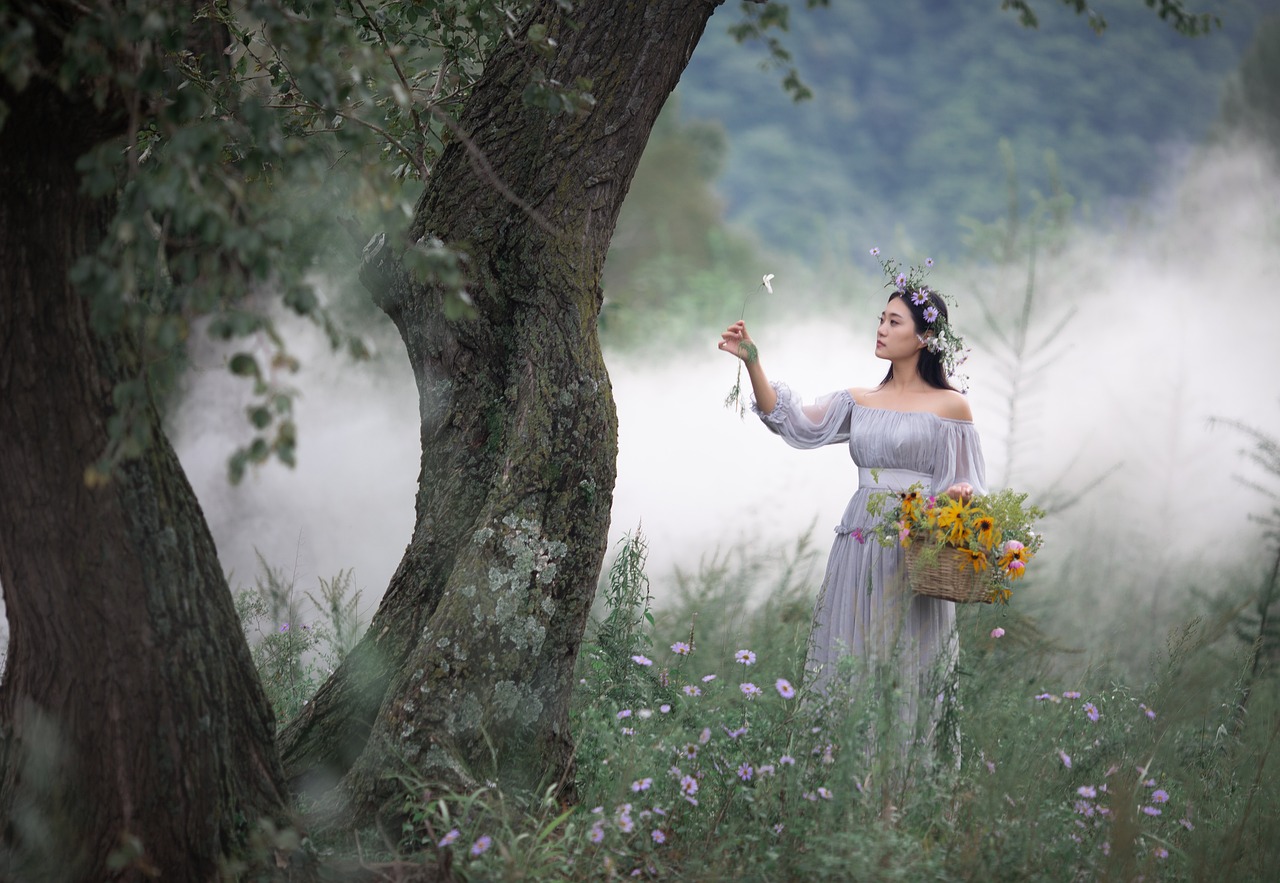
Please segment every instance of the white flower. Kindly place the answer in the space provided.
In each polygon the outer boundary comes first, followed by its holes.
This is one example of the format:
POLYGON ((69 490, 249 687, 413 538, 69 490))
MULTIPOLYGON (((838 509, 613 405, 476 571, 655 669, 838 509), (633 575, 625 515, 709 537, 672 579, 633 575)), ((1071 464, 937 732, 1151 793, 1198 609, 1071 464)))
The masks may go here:
POLYGON ((771 282, 774 277, 775 279, 775 274, 767 274, 762 277, 762 283, 769 294, 773 293, 771 282))

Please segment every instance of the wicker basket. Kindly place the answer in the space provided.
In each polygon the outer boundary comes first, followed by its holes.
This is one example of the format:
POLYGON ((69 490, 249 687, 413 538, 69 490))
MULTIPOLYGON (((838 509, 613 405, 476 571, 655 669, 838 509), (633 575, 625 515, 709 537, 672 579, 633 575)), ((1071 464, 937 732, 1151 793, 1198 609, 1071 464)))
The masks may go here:
POLYGON ((909 580, 915 593, 960 603, 993 603, 990 587, 980 573, 975 572, 964 554, 958 549, 947 547, 940 548, 935 559, 921 563, 922 549, 915 544, 906 548, 906 562, 909 580))

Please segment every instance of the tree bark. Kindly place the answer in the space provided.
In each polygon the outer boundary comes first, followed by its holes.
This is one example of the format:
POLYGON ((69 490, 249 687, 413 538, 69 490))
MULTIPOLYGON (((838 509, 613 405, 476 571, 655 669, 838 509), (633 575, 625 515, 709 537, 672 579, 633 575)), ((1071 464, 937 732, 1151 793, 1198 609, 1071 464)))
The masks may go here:
MULTIPOLYGON (((82 195, 75 160, 92 145, 121 131, 111 115, 38 79, 19 95, 0 88, 12 112, 0 133, 0 505, 0 573, 11 631, 0 701, 0 880, 213 880, 259 830, 259 820, 286 821, 283 770, 275 750, 273 716, 262 692, 202 512, 152 409, 150 423, 154 442, 143 458, 126 464, 106 487, 87 487, 86 470, 106 449, 114 385, 129 367, 117 346, 90 331, 88 303, 73 290, 67 275, 75 259, 96 246, 107 227, 112 206, 82 195)), ((56 69, 57 57, 41 59, 56 69)))
POLYGON ((525 22, 544 22, 559 48, 549 61, 515 40, 499 48, 463 112, 459 137, 446 149, 417 208, 409 244, 433 237, 465 253, 478 319, 453 321, 445 316, 441 290, 411 281, 393 264, 365 274, 376 300, 399 326, 420 390, 423 449, 414 535, 364 640, 281 738, 286 767, 295 784, 340 782, 349 821, 385 808, 405 792, 390 776, 466 788, 490 779, 525 787, 573 781, 567 711, 577 654, 605 552, 615 475, 617 428, 613 399, 597 336, 601 270, 621 204, 657 114, 678 80, 717 2, 678 0, 581 4, 569 13, 547 0, 525 22), (587 114, 553 116, 521 101, 535 66, 560 84, 588 78, 597 103, 587 114))

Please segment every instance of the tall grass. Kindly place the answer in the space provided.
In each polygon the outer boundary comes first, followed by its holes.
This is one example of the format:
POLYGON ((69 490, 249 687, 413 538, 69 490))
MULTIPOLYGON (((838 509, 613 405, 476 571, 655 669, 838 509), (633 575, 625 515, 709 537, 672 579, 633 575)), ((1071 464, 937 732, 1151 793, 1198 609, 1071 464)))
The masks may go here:
MULTIPOLYGON (((1254 672, 1254 649, 1234 639, 1240 605, 1221 605, 1153 642, 1146 677, 1131 683, 1106 660, 1069 659, 1016 607, 965 606, 960 611, 959 767, 893 729, 900 696, 875 672, 848 665, 832 702, 807 695, 801 678, 811 605, 824 554, 805 535, 789 547, 748 546, 709 555, 695 572, 675 572, 660 589, 668 604, 654 610, 642 534, 624 537, 600 592, 597 614, 582 649, 573 707, 578 803, 564 806, 553 792, 514 795, 493 784, 470 794, 449 794, 407 781, 404 823, 398 843, 382 845, 381 858, 463 880, 592 880, 631 875, 682 880, 1266 880, 1280 861, 1279 696, 1268 671, 1254 672)), ((1066 590, 1027 579, 1023 594, 1066 590)))

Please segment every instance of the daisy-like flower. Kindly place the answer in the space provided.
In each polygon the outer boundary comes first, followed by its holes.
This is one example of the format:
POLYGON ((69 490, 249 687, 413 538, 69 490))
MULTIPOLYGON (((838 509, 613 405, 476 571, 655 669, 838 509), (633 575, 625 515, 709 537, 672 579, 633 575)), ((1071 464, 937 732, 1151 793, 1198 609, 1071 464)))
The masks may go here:
POLYGON ((740 690, 748 699, 752 699, 759 695, 761 695, 763 691, 753 683, 747 682, 740 685, 740 690))
POLYGON ((705 745, 708 743, 711 737, 711 731, 709 727, 705 727, 701 732, 699 738, 699 744, 705 745))
POLYGON ((666 841, 666 834, 660 829, 655 829, 651 831, 651 838, 655 844, 664 844, 666 841))
POLYGON ((631 790, 637 793, 645 791, 652 787, 653 781, 652 777, 644 777, 633 782, 631 786, 631 790))
POLYGON ((671 652, 677 655, 687 656, 692 652, 692 648, 689 643, 681 641, 677 641, 670 646, 671 652))
POLYGON ((698 781, 692 776, 688 775, 684 775, 680 780, 679 784, 681 793, 686 797, 691 796, 697 793, 699 789, 698 781))
POLYGON ((903 290, 906 284, 907 278, 904 273, 899 273, 895 278, 894 282, 895 286, 899 291, 903 290))
POLYGON ((748 762, 743 762, 737 769, 736 774, 742 781, 746 782, 751 781, 754 771, 752 766, 748 762))
POLYGON ((1152 816, 1158 816, 1162 814, 1162 810, 1153 806, 1145 806, 1140 809, 1145 814, 1152 816))
POLYGON ((819 787, 817 790, 818 795, 822 798, 828 800, 832 799, 833 795, 831 791, 825 787, 819 787))
POLYGON ((775 684, 775 688, 782 698, 786 699, 790 699, 794 697, 796 692, 794 688, 789 681, 783 678, 778 678, 775 684))
POLYGON ((1034 698, 1038 701, 1054 700, 1056 697, 1052 694, 1046 692, 1036 695, 1034 698))
POLYGON ((939 318, 939 312, 935 306, 929 306, 923 311, 922 316, 927 323, 932 324, 939 318))
POLYGON ((1066 753, 1060 749, 1056 752, 1064 766, 1068 769, 1072 769, 1072 758, 1066 753))
POLYGON ((775 278, 775 274, 767 274, 762 277, 762 283, 768 293, 772 295, 773 291, 771 281, 775 278))
POLYGON ((659 706, 659 713, 666 714, 670 712, 671 708, 672 707, 668 704, 665 703, 659 706))
POLYGON ((592 827, 587 839, 594 844, 598 844, 603 841, 605 834, 604 828, 600 822, 596 822, 592 827))
POLYGON ((1144 703, 1139 705, 1139 707, 1150 720, 1155 720, 1156 714, 1153 709, 1148 708, 1144 703))
POLYGON ((1099 720, 1100 714, 1096 706, 1093 703, 1087 702, 1082 706, 1087 716, 1091 721, 1096 722, 1099 720))
POLYGON ((1169 854, 1167 849, 1163 847, 1157 847, 1154 851, 1155 857, 1162 860, 1167 859, 1169 854))
POLYGON ((478 857, 487 851, 492 846, 492 838, 488 835, 483 835, 472 844, 469 854, 473 857, 478 857))
POLYGON ((632 661, 639 665, 647 667, 652 665, 652 661, 643 655, 641 653, 630 657, 632 661))
POLYGON ((997 639, 1004 636, 1005 630, 1000 627, 996 627, 991 631, 990 636, 997 639))
POLYGON ((632 736, 636 734, 636 730, 631 727, 622 727, 621 730, 621 735, 632 736))
POLYGON ((924 289, 919 289, 911 294, 911 300, 914 305, 920 306, 929 302, 928 295, 924 289))
POLYGON ((1079 691, 1065 691, 1062 695, 1064 699, 1074 700, 1075 699, 1079 699, 1081 695, 1079 691))
POLYGON ((877 246, 870 249, 870 256, 876 257, 880 255, 880 250, 877 246))
POLYGON ((978 539, 985 549, 991 549, 997 539, 994 532, 995 523, 993 518, 983 514, 975 523, 975 530, 978 539))
POLYGON ((716 679, 718 675, 712 674, 708 674, 701 678, 702 682, 708 683, 716 679))
POLYGON ((640 719, 645 720, 651 718, 653 713, 651 709, 642 709, 637 712, 637 715, 640 719))
POLYGON ((742 727, 730 730, 722 725, 722 727, 730 738, 735 740, 741 736, 748 732, 748 727, 744 725, 742 727))
POLYGON ((925 262, 925 266, 929 268, 933 266, 934 262, 932 258, 926 258, 925 262))
POLYGON ((695 685, 687 685, 683 687, 683 691, 686 696, 693 697, 697 697, 701 695, 701 689, 695 685))
POLYGON ((616 715, 617 720, 622 720, 632 716, 632 710, 628 709, 622 709, 616 715))
POLYGON ((961 548, 966 547, 970 531, 964 521, 963 514, 966 506, 961 500, 950 500, 941 507, 937 515, 936 526, 942 533, 946 541, 951 545, 961 548))
POLYGON ((1156 789, 1151 795, 1151 800, 1156 803, 1166 803, 1169 799, 1169 794, 1163 789, 1156 789))
POLYGON ((1095 787, 1090 785, 1084 785, 1077 788, 1077 793, 1086 798, 1093 799, 1097 797, 1097 791, 1095 787))
POLYGON ((680 752, 681 755, 689 759, 696 759, 698 752, 698 746, 693 743, 685 743, 680 752))
POLYGON ((756 660, 756 655, 750 649, 741 649, 735 653, 735 660, 737 663, 749 666, 754 664, 756 660))
POLYGON ((770 776, 775 774, 776 770, 773 764, 763 764, 756 769, 757 775, 764 776, 770 776))
POLYGON ((460 835, 459 829, 455 828, 446 833, 438 842, 437 845, 439 848, 443 848, 447 847, 457 840, 460 835))
POLYGON ((787 754, 783 754, 779 759, 779 764, 788 766, 795 764, 795 758, 787 754))
POLYGON ((773 830, 775 834, 781 834, 785 829, 785 825, 782 823, 777 823, 773 826, 773 830))

